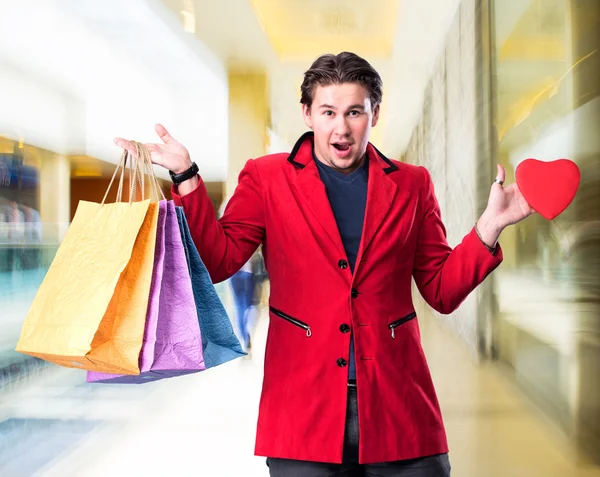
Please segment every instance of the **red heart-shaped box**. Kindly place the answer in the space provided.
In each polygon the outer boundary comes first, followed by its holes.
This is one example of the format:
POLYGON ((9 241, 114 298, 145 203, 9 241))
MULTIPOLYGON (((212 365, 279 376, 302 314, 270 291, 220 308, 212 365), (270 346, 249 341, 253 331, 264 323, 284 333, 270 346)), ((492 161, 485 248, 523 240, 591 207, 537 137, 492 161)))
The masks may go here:
POLYGON ((578 167, 572 160, 562 159, 546 162, 530 158, 520 163, 517 167, 515 173, 516 182, 522 194, 533 209, 548 220, 552 220, 564 211, 574 199, 580 183, 580 171, 578 167))

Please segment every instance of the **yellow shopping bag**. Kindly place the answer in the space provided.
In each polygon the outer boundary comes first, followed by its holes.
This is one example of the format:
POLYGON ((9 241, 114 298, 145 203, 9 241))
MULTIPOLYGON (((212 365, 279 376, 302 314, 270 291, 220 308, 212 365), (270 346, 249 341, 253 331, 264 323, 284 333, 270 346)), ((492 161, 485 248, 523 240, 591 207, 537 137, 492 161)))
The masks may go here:
MULTIPOLYGON (((143 199, 144 175, 136 159, 130 163, 130 201, 109 204, 80 201, 73 220, 41 285, 25 320, 16 350, 64 366, 109 373, 128 374, 139 374, 138 359, 143 339, 153 266, 159 204, 148 201, 133 202, 137 190, 136 185, 141 181, 143 199)), ((124 172, 128 157, 125 152, 111 182, 110 188, 120 168, 121 172, 117 201, 121 198, 124 172)))

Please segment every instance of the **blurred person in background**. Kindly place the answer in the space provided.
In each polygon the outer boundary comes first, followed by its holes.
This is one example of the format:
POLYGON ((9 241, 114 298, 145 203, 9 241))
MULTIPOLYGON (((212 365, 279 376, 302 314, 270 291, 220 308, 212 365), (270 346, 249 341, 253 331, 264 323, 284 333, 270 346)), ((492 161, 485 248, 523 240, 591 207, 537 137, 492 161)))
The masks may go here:
MULTIPOLYGON (((235 319, 240 340, 245 351, 248 352, 248 356, 251 357, 252 337, 252 332, 260 314, 260 307, 264 280, 266 279, 266 272, 261 250, 259 249, 252 256, 230 279, 230 283, 234 301, 235 309, 235 319)), ((219 216, 223 216, 228 200, 224 200, 219 209, 219 216)))
POLYGON ((42 226, 40 213, 35 209, 20 204, 19 209, 23 212, 26 227, 25 230, 25 245, 22 250, 21 255, 22 263, 24 269, 34 269, 40 267, 40 251, 37 245, 41 243, 42 233, 42 226))
POLYGON ((230 279, 234 298, 236 321, 243 347, 245 351, 250 351, 251 347, 251 319, 256 307, 254 297, 255 297, 256 289, 251 259, 238 271, 230 279))
POLYGON ((259 250, 254 253, 249 261, 237 272, 231 278, 232 287, 236 296, 236 306, 238 325, 243 341, 244 349, 249 353, 248 356, 251 357, 252 340, 252 333, 256 326, 259 317, 264 283, 266 279, 266 272, 261 251, 259 250))
MULTIPOLYGON (((410 283, 413 278, 426 302, 440 313, 450 314, 503 260, 497 240, 502 230, 534 213, 515 184, 503 187, 505 172, 500 166, 490 191, 487 209, 457 247, 449 247, 430 175, 425 168, 388 159, 369 142, 370 129, 378 123, 383 83, 377 71, 364 59, 350 52, 320 56, 305 73, 301 89, 302 115, 311 131, 300 137, 290 153, 275 154, 248 161, 223 215, 218 221, 205 186, 186 148, 159 125, 155 128, 163 144, 149 144, 153 162, 170 170, 174 183, 172 192, 175 202, 184 208, 194 240, 215 284, 230 277, 243 267, 261 244, 270 280, 270 318, 255 453, 266 457, 271 476, 380 476, 445 477, 450 475, 447 441, 441 412, 421 343, 410 283)), ((115 144, 134 152, 131 142, 116 137, 115 144)))
POLYGON ((19 207, 18 203, 12 200, 8 202, 8 206, 4 208, 4 214, 8 229, 7 240, 8 244, 7 251, 8 251, 7 270, 12 271, 22 267, 22 248, 25 237, 25 213, 19 207))

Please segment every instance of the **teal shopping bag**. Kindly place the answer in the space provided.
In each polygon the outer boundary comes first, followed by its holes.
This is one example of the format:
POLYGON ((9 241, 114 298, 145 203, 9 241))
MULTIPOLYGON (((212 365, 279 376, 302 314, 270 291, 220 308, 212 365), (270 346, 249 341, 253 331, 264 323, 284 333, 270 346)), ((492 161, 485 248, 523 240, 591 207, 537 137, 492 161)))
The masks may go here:
POLYGON ((183 208, 178 206, 177 211, 178 220, 192 282, 193 293, 200 325, 204 360, 206 368, 211 368, 232 360, 246 355, 241 346, 237 337, 234 333, 232 325, 225 309, 218 296, 209 274, 192 239, 183 208))

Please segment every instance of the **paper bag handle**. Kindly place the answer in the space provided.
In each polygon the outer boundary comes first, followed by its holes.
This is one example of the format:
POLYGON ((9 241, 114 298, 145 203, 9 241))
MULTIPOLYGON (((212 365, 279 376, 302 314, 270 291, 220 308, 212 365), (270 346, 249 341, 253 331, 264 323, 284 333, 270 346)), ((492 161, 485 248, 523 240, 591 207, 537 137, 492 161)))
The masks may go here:
MULTIPOLYGON (((119 185, 117 193, 117 201, 120 201, 122 196, 123 184, 124 175, 127 164, 128 153, 125 149, 121 155, 119 162, 114 172, 101 203, 101 206, 103 206, 105 202, 109 192, 119 171, 121 172, 119 180, 119 185)), ((134 172, 133 168, 135 167, 134 161, 130 161, 130 204, 132 201, 133 194, 131 194, 132 178, 133 175, 137 176, 134 172)))
POLYGON ((136 148, 137 157, 141 159, 142 165, 140 165, 139 170, 142 175, 142 183, 144 183, 143 178, 144 173, 149 176, 154 193, 157 200, 166 200, 162 189, 155 174, 151 158, 150 152, 145 144, 134 142, 133 143, 136 148))
POLYGON ((116 201, 120 202, 122 198, 124 174, 129 161, 129 203, 131 204, 137 193, 137 186, 141 187, 142 197, 145 197, 145 175, 148 174, 151 180, 151 185, 157 200, 166 199, 156 177, 152 164, 150 153, 144 144, 133 141, 131 141, 137 151, 134 157, 126 150, 124 150, 107 189, 101 204, 103 206, 110 190, 119 171, 121 171, 116 201))

